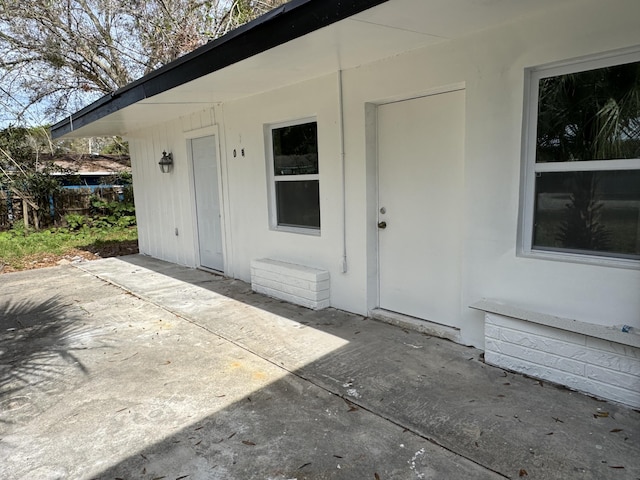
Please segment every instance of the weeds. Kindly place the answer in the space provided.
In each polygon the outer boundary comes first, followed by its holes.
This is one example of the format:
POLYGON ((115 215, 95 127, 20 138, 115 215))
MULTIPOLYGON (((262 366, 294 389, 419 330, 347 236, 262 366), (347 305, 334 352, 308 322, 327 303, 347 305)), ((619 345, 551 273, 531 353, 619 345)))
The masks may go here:
POLYGON ((79 249, 103 256, 112 256, 109 252, 133 253, 118 247, 120 245, 129 247, 137 243, 137 229, 133 227, 110 226, 100 227, 83 224, 74 230, 68 227, 37 231, 25 230, 22 225, 17 225, 11 230, 4 232, 0 232, 0 267, 7 265, 13 270, 21 270, 28 268, 34 257, 41 257, 47 255, 53 257, 69 255, 75 256, 79 249), (103 250, 108 250, 107 254, 102 254, 103 250))
POLYGON ((85 258, 107 257, 128 254, 137 252, 137 235, 135 211, 131 197, 122 202, 105 200, 95 195, 91 200, 91 215, 65 214, 63 227, 37 231, 26 229, 22 223, 15 223, 12 229, 0 233, 0 271, 11 271, 55 265, 61 258, 81 256, 85 258))
POLYGON ((91 198, 91 209, 92 213, 91 224, 96 227, 103 228, 112 226, 127 227, 135 225, 136 221, 135 214, 135 208, 133 204, 128 202, 108 201, 98 197, 91 198))

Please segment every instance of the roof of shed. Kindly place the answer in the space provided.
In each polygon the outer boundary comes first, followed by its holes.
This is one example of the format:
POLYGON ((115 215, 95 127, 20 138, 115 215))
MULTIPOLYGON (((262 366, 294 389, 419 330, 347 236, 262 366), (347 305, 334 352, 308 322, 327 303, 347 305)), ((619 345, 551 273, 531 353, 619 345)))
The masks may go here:
POLYGON ((131 161, 129 155, 95 154, 66 154, 62 155, 41 155, 40 159, 42 163, 51 163, 62 169, 80 174, 96 174, 100 173, 113 174, 131 171, 131 161))

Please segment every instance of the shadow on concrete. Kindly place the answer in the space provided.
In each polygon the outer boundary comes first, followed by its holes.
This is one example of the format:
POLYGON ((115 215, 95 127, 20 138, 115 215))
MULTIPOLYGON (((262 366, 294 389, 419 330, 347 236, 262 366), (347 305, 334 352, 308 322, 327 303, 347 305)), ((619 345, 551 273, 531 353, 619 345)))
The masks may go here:
MULTIPOLYGON (((67 345, 68 338, 82 330, 81 323, 69 305, 63 303, 60 298, 53 296, 48 299, 38 302, 23 301, 14 303, 9 299, 0 302, 0 414, 4 411, 19 409, 24 398, 20 396, 21 390, 27 387, 34 388, 45 388, 57 382, 63 382, 65 373, 70 367, 86 374, 86 369, 74 354, 75 349, 67 345)), ((5 421, 0 416, 0 422, 5 421)))
POLYGON ((77 247, 78 249, 90 252, 102 258, 117 257, 128 255, 132 255, 138 253, 138 240, 97 240, 91 243, 77 247))
POLYGON ((422 478, 418 472, 430 472, 440 478, 491 478, 489 469, 511 478, 536 472, 542 478, 606 478, 616 467, 627 465, 621 478, 635 478, 640 472, 640 463, 633 452, 632 438, 640 433, 640 418, 636 412, 614 404, 602 404, 591 398, 483 364, 478 350, 332 309, 317 312, 253 293, 247 283, 134 255, 118 259, 131 265, 131 276, 144 275, 144 268, 181 282, 158 290, 138 277, 135 293, 289 372, 286 376, 155 443, 105 471, 99 478, 271 478, 276 479, 375 478, 422 478), (314 338, 324 334, 337 338, 340 345, 323 355, 313 356, 314 338), (200 289, 215 293, 220 299, 202 315, 202 302, 208 298, 200 289), (242 303, 230 310, 250 310, 251 321, 227 311, 230 299, 242 303), (322 412, 323 397, 337 399, 340 409, 322 412), (438 448, 439 455, 419 455, 422 448, 438 448), (594 416, 605 405, 609 417, 594 416), (445 461, 466 471, 447 470, 445 461), (264 465, 280 466, 267 472, 264 465), (406 470, 413 463, 419 470, 406 470), (189 309, 200 304, 200 311, 189 309), (625 436, 610 433, 625 431, 625 436))
POLYGON ((228 404, 216 412, 187 425, 166 438, 131 453, 129 457, 92 478, 101 480, 128 479, 264 480, 315 479, 399 479, 422 478, 411 474, 428 470, 442 474, 438 478, 459 478, 496 479, 481 468, 442 449, 402 428, 291 375, 287 376, 255 391, 248 391, 246 397, 228 404), (410 463, 416 452, 427 454, 410 463))

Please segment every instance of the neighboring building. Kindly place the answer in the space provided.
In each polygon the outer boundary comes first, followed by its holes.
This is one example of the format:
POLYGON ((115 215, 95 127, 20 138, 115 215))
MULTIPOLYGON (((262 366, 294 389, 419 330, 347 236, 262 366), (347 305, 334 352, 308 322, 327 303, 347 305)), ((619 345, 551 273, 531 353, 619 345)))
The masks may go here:
MULTIPOLYGON (((36 169, 41 172, 50 170, 50 175, 57 177, 65 190, 65 194, 57 194, 49 197, 49 206, 46 212, 39 210, 38 219, 46 224, 54 224, 61 215, 72 213, 89 214, 91 206, 91 197, 98 189, 101 195, 122 201, 126 198, 124 186, 131 185, 131 163, 128 155, 96 154, 39 154, 36 169)), ((24 206, 19 191, 0 187, 0 228, 10 228, 16 219, 24 218, 24 206)), ((28 206, 34 204, 27 201, 28 206)))
POLYGON ((596 153, 585 138, 593 126, 570 107, 579 103, 599 114, 613 111, 617 105, 595 106, 594 99, 636 89, 640 67, 640 3, 636 0, 557 0, 480 2, 473 0, 302 0, 293 2, 185 56, 89 106, 53 127, 54 137, 122 135, 130 142, 141 253, 172 262, 216 271, 253 283, 255 289, 315 308, 331 307, 405 323, 486 350, 486 361, 633 406, 640 406, 640 197, 639 107, 618 115, 617 129, 596 153), (592 74, 606 78, 596 95, 578 87, 593 83, 592 74), (172 153, 172 170, 164 175, 158 166, 164 152, 172 153))
POLYGON ((100 188, 118 186, 111 181, 117 181, 120 174, 131 174, 131 162, 128 155, 94 154, 68 154, 64 155, 41 155, 41 161, 46 164, 52 164, 63 173, 53 173, 53 175, 64 177, 62 181, 65 188, 87 188, 93 190, 100 188))

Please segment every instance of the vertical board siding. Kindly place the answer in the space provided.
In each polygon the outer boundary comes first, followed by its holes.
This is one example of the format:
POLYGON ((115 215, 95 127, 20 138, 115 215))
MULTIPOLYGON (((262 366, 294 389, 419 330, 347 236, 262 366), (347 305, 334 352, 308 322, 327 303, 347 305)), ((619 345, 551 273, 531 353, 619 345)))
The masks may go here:
POLYGON ((150 237, 150 233, 147 226, 149 222, 148 203, 146 200, 147 192, 147 184, 146 173, 144 167, 143 142, 136 138, 128 138, 132 163, 132 174, 134 185, 134 199, 136 210, 136 215, 138 234, 139 251, 144 254, 150 254, 151 246, 150 237))
POLYGON ((189 266, 196 266, 194 214, 191 199, 193 191, 188 143, 183 132, 214 125, 213 111, 206 110, 137 132, 130 137, 133 174, 136 183, 135 198, 140 252, 166 261, 189 266), (158 163, 164 151, 172 152, 174 161, 173 172, 166 174, 161 173, 158 163), (174 235, 177 227, 179 235, 174 235))

